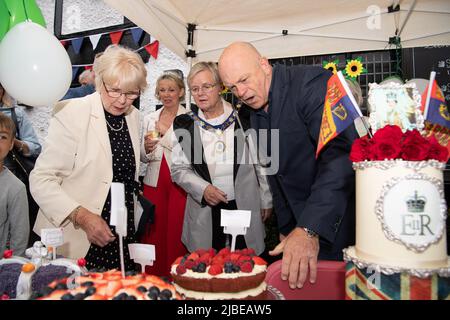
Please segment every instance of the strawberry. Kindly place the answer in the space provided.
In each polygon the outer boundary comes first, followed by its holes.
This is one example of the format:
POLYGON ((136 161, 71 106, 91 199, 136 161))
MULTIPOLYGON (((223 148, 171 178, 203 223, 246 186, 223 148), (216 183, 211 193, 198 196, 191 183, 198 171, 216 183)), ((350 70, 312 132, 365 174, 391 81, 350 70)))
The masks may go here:
POLYGON ((254 249, 252 248, 247 248, 247 255, 256 255, 256 253, 254 249))
POLYGON ((231 250, 230 252, 230 248, 227 247, 222 249, 218 252, 218 255, 222 255, 225 256, 229 254, 230 254, 231 250))
POLYGON ((211 264, 215 264, 223 266, 225 262, 225 260, 223 256, 219 255, 218 255, 212 259, 211 264))
POLYGON ((214 257, 216 254, 216 250, 214 248, 210 248, 208 251, 211 257, 214 257))
POLYGON ((210 266, 208 272, 209 274, 214 276, 215 275, 221 274, 223 271, 222 266, 215 264, 210 266))
POLYGON ((191 269, 195 266, 195 262, 192 260, 186 260, 184 264, 185 268, 187 269, 191 269))
POLYGON ((193 260, 194 261, 198 259, 199 257, 199 255, 195 252, 194 252, 190 254, 187 259, 189 260, 193 260))
POLYGON ((267 265, 267 262, 263 259, 257 256, 253 256, 252 259, 256 265, 267 265))
POLYGON ((233 262, 237 262, 241 256, 241 254, 239 253, 231 253, 230 258, 231 261, 233 262))
POLYGON ((238 262, 240 261, 244 261, 251 260, 251 257, 247 255, 241 255, 238 260, 238 262))
POLYGON ((241 272, 248 273, 252 272, 253 268, 252 264, 248 261, 247 261, 243 263, 240 267, 241 272))
POLYGON ((5 250, 3 254, 3 258, 7 259, 12 257, 13 255, 13 250, 5 250))
POLYGON ((184 257, 178 257, 172 264, 172 265, 176 265, 180 264, 180 263, 183 258, 184 257))
POLYGON ((183 265, 178 265, 176 268, 176 270, 177 274, 181 275, 185 273, 187 272, 185 271, 187 271, 185 266, 183 265))
POLYGON ((0 300, 9 300, 10 298, 7 294, 3 294, 0 298, 0 300))

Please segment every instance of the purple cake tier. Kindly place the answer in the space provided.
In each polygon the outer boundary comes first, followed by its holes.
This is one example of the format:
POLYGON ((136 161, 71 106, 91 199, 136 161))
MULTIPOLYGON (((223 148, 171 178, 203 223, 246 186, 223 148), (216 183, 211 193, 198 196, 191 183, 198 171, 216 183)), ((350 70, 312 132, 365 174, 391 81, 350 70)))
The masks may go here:
POLYGON ((32 292, 41 292, 43 288, 44 288, 54 281, 68 277, 75 272, 69 268, 62 266, 48 265, 46 266, 41 266, 35 273, 32 278, 31 282, 31 286, 32 292))

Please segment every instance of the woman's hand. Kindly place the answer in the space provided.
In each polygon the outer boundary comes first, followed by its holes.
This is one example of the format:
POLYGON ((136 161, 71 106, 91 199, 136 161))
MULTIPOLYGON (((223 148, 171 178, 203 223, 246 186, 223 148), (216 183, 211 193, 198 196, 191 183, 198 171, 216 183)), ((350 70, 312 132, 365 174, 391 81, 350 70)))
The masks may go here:
POLYGON ((159 139, 152 139, 151 135, 147 134, 146 134, 144 138, 144 146, 146 154, 148 154, 152 152, 156 149, 156 145, 159 141, 159 139))
POLYGON ((205 189, 203 196, 206 202, 211 206, 215 206, 221 202, 228 203, 226 193, 214 186, 210 184, 205 189))
POLYGON ((103 247, 116 239, 112 232, 108 225, 102 217, 93 213, 88 210, 81 207, 76 217, 76 222, 85 232, 89 241, 94 244, 98 246, 103 247))

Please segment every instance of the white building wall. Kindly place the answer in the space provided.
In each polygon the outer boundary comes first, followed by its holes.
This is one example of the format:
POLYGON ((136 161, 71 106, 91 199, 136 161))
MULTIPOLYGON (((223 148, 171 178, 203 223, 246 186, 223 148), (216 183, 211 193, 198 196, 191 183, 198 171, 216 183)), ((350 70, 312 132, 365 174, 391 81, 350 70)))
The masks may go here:
MULTIPOLYGON (((99 16, 104 16, 106 4, 101 0, 82 1, 74 0, 65 0, 65 8, 72 11, 63 13, 63 17, 69 19, 71 13, 81 13, 74 18, 70 25, 65 25, 63 20, 63 31, 68 33, 97 28, 123 23, 123 19, 116 14, 112 9, 107 8, 110 19, 99 19, 99 16), (78 21, 80 30, 72 30, 77 27, 78 21), (92 14, 95 12, 102 12, 102 15, 92 14), (86 2, 89 2, 89 6, 85 6, 86 2)), ((143 115, 155 110, 155 105, 160 103, 154 96, 157 77, 165 70, 170 69, 179 69, 183 71, 186 78, 188 71, 188 67, 185 61, 176 55, 168 49, 160 42, 158 60, 151 57, 146 65, 148 73, 147 80, 149 84, 148 88, 141 97, 140 104, 142 115, 143 115)), ((27 108, 27 113, 41 142, 44 142, 47 134, 49 121, 51 114, 52 106, 45 108, 27 108)), ((55 4, 55 0, 36 0, 43 14, 47 24, 47 28, 53 35, 55 4)))

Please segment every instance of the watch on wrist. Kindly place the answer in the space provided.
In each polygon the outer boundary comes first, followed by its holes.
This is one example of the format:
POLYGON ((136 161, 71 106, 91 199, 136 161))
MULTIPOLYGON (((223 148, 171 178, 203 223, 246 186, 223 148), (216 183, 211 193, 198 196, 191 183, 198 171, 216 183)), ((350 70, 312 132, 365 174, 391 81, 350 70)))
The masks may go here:
POLYGON ((302 229, 304 230, 309 238, 313 238, 318 237, 318 234, 312 230, 308 228, 304 227, 302 229))

